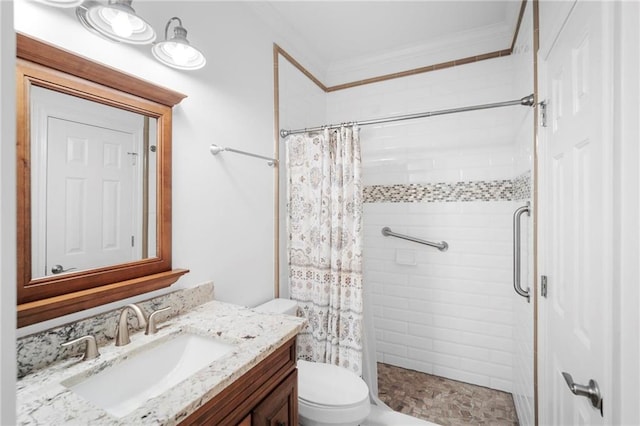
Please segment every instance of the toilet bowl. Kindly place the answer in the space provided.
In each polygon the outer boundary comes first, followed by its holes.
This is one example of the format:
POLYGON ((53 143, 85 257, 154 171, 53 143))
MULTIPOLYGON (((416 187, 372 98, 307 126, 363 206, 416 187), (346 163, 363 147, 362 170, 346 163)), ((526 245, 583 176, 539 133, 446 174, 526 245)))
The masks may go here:
POLYGON ((368 415, 370 411, 369 394, 368 386, 362 379, 347 369, 333 365, 298 360, 298 395, 300 424, 304 426, 322 426, 326 425, 341 426, 352 426, 359 425, 368 415))
MULTIPOLYGON (((357 426, 367 417, 371 409, 369 398, 369 389, 365 382, 354 373, 346 369, 335 365, 298 360, 297 364, 298 372, 298 389, 299 423, 303 426, 357 426)), ((255 311, 295 315, 297 310, 297 302, 287 299, 275 299, 255 308, 255 311)))

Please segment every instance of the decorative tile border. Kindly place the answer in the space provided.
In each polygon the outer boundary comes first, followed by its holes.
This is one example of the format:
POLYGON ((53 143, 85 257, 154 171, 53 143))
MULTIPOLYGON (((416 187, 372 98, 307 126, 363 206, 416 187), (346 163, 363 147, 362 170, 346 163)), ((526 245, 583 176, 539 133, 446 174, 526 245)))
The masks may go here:
POLYGON ((529 199, 531 183, 530 174, 528 172, 512 180, 476 181, 448 183, 377 185, 365 186, 363 190, 363 199, 364 203, 387 202, 397 203, 404 202, 460 202, 483 201, 507 201, 529 199))
POLYGON ((513 179, 513 200, 526 200, 531 198, 531 173, 528 171, 513 179))

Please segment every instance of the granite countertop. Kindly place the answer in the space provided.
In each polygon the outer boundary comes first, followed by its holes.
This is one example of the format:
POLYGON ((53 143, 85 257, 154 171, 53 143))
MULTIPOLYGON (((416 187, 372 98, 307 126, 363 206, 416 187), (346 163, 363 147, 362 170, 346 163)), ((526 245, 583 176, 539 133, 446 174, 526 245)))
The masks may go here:
POLYGON ((99 348, 101 355, 98 359, 83 362, 77 357, 59 362, 20 379, 17 383, 17 414, 18 424, 25 425, 160 425, 175 425, 219 393, 300 331, 304 325, 305 319, 284 315, 259 313, 243 307, 216 301, 212 301, 159 325, 158 334, 145 336, 143 330, 131 334, 131 344, 117 348, 113 343, 99 348), (124 417, 117 418, 85 400, 60 383, 72 379, 77 382, 78 376, 91 376, 158 341, 170 338, 175 333, 190 333, 213 337, 223 342, 237 345, 233 351, 162 394, 154 398, 124 417))

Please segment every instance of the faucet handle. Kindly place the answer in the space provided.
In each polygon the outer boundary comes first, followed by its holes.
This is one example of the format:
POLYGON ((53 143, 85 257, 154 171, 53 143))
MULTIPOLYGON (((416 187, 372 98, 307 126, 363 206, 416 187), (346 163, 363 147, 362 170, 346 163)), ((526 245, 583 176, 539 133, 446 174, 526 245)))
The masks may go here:
POLYGON ((147 326, 145 331, 145 335, 149 335, 154 334, 157 332, 156 320, 156 314, 167 311, 172 309, 170 306, 169 307, 165 307, 152 312, 148 317, 147 326))
POLYGON ((87 335, 61 344, 62 347, 66 347, 77 343, 87 341, 85 352, 82 360, 84 361, 94 359, 100 356, 97 346, 96 340, 93 335, 87 335))

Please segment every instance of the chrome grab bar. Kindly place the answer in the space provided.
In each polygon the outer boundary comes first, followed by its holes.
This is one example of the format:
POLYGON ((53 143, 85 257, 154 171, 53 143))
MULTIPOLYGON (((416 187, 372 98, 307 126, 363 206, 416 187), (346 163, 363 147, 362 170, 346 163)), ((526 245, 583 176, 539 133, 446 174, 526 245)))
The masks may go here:
POLYGON ((521 226, 520 221, 522 214, 527 213, 527 216, 530 216, 530 201, 525 205, 515 210, 513 217, 513 280, 514 288, 517 294, 527 299, 527 302, 530 302, 530 296, 529 287, 527 290, 523 290, 521 286, 521 226))
POLYGON ((395 233, 388 227, 381 228, 383 236, 390 236, 411 241, 417 243, 426 245, 437 248, 441 251, 447 251, 448 247, 448 243, 444 241, 437 243, 428 241, 413 237, 395 233))

